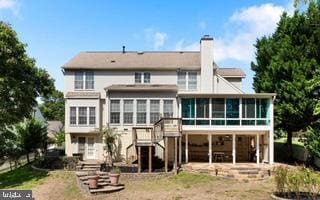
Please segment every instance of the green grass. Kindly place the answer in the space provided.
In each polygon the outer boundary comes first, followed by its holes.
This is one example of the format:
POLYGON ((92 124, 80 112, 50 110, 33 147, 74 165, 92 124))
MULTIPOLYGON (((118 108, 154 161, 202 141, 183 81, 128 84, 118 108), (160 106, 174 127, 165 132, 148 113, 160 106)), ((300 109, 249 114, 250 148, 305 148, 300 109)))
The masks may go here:
MULTIPOLYGON (((295 145, 299 146, 304 147, 304 144, 302 142, 298 141, 300 139, 298 138, 292 138, 292 144, 295 145)), ((286 143, 287 142, 287 138, 280 138, 278 139, 277 139, 273 142, 278 143, 286 143)))
POLYGON ((37 172, 33 171, 30 165, 26 165, 11 171, 0 174, 0 189, 31 189, 40 184, 43 183, 45 177, 47 177, 47 173, 45 172, 37 172))

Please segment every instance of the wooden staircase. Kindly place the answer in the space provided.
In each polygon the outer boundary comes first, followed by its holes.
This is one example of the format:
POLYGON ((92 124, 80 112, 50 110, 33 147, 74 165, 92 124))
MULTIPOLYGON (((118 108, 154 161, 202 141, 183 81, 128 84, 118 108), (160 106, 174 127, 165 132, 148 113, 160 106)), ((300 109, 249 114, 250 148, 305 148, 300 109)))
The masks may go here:
POLYGON ((81 161, 77 164, 76 169, 78 171, 100 171, 101 169, 101 165, 104 163, 98 160, 87 160, 85 161, 81 161))
POLYGON ((181 118, 162 118, 154 124, 153 127, 132 127, 132 144, 126 148, 126 160, 127 164, 138 163, 138 173, 145 170, 146 166, 149 168, 148 172, 156 171, 164 167, 165 172, 167 172, 169 167, 168 158, 168 152, 169 150, 167 146, 169 137, 175 139, 175 162, 174 166, 177 167, 177 149, 177 145, 178 137, 181 141, 182 127, 182 123, 181 118), (164 142, 165 146, 161 146, 160 142, 164 142))

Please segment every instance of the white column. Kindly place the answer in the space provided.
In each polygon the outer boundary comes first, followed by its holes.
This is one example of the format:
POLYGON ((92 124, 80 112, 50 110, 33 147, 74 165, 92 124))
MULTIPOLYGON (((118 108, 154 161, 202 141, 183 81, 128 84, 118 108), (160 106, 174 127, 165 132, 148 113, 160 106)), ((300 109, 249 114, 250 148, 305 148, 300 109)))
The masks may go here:
POLYGON ((185 162, 188 163, 188 133, 186 133, 185 138, 185 162))
POLYGON ((235 142, 236 138, 236 136, 233 132, 232 139, 232 150, 233 164, 237 163, 236 162, 236 140, 235 142))
POLYGON ((260 146, 259 142, 260 144, 259 138, 259 134, 257 134, 256 137, 256 156, 257 160, 256 161, 258 165, 260 162, 260 146))
POLYGON ((274 162, 274 113, 273 106, 274 108, 273 103, 273 97, 271 97, 270 102, 270 123, 269 140, 269 164, 271 164, 271 166, 274 162))
POLYGON ((179 137, 179 165, 181 165, 182 161, 182 151, 181 153, 182 149, 181 144, 182 137, 183 136, 179 137))
POLYGON ((209 154, 208 152, 209 158, 209 164, 212 164, 212 136, 210 133, 208 136, 209 143, 208 141, 209 145, 209 154))

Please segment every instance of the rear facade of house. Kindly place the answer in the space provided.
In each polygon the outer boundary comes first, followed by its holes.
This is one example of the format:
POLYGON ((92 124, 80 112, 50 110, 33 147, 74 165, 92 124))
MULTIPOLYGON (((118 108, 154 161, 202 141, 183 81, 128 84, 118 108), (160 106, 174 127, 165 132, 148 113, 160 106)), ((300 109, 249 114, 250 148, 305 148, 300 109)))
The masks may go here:
POLYGON ((81 153, 84 159, 104 160, 106 156, 103 139, 99 131, 107 125, 115 129, 120 135, 121 140, 118 146, 118 159, 129 163, 136 162, 144 152, 143 148, 149 148, 150 154, 154 155, 170 164, 194 162, 204 162, 213 163, 218 162, 233 163, 248 162, 273 164, 273 101, 276 94, 264 93, 247 94, 242 91, 242 81, 246 74, 240 68, 221 68, 214 63, 213 39, 207 35, 200 39, 200 51, 188 52, 184 51, 152 52, 128 52, 124 50, 117 52, 81 52, 63 66, 65 89, 64 93, 66 101, 65 112, 66 154, 70 156, 81 153))

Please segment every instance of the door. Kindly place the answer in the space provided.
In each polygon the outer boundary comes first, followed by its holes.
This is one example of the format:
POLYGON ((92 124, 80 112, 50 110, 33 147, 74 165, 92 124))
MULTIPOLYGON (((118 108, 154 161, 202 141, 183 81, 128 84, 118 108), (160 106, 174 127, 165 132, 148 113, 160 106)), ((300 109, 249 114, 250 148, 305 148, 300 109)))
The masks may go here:
POLYGON ((94 137, 88 137, 87 140, 87 159, 95 159, 95 148, 94 141, 94 137))
POLYGON ((78 153, 79 153, 83 154, 83 158, 85 158, 85 148, 86 138, 84 137, 78 137, 78 153))

